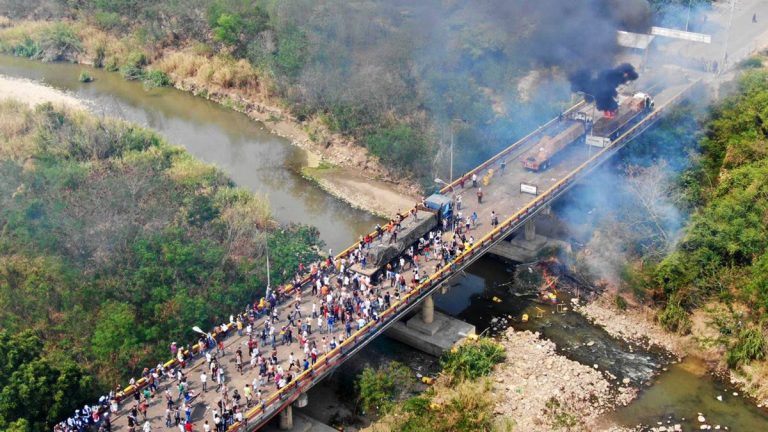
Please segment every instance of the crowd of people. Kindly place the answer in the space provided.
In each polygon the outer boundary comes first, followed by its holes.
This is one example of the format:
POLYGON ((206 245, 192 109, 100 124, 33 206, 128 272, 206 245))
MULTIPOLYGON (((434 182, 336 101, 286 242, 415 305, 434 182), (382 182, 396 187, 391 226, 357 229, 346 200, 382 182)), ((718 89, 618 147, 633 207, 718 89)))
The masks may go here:
MULTIPOLYGON (((98 405, 84 408, 55 427, 56 432, 110 431, 121 406, 128 407, 125 414, 129 432, 148 432, 164 428, 178 428, 180 432, 193 430, 193 420, 201 424, 196 430, 223 432, 234 423, 248 421, 243 412, 253 407, 265 405, 264 396, 291 384, 295 378, 372 321, 379 321, 381 313, 418 285, 433 271, 445 265, 475 242, 472 233, 478 223, 478 214, 461 207, 460 194, 451 217, 440 220, 436 227, 407 247, 404 252, 371 277, 352 269, 357 263, 365 267, 373 241, 396 242, 409 217, 416 223, 418 212, 400 215, 384 227, 376 226, 377 238, 365 235, 348 255, 337 260, 330 249, 326 258, 307 267, 300 263, 291 286, 303 285, 304 290, 268 289, 265 296, 210 333, 202 334, 194 346, 183 348, 174 343, 170 346, 171 355, 178 360, 174 369, 166 370, 161 363, 152 369, 145 369, 142 375, 144 386, 125 398, 118 388, 101 398, 98 405), (202 419, 192 419, 195 405, 201 394, 216 393, 208 415, 202 419), (199 361, 191 357, 204 357, 194 388, 187 365, 199 361), (162 423, 148 414, 149 407, 162 403, 166 406, 162 423), (225 342, 233 331, 237 333, 238 342, 226 347, 225 342), (228 358, 234 369, 224 363, 224 356, 228 358)), ((499 222, 494 211, 489 222, 494 226, 499 222)))

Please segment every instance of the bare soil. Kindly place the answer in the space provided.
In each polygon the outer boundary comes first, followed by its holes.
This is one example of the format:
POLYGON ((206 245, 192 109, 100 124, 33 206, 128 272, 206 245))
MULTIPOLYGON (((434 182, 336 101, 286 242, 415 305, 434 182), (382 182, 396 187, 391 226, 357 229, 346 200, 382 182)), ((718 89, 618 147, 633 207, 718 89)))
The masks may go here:
POLYGON ((77 98, 59 90, 28 80, 8 77, 0 74, 0 99, 14 99, 27 104, 32 107, 42 103, 50 102, 59 105, 64 105, 71 108, 80 109, 86 109, 85 104, 77 98))

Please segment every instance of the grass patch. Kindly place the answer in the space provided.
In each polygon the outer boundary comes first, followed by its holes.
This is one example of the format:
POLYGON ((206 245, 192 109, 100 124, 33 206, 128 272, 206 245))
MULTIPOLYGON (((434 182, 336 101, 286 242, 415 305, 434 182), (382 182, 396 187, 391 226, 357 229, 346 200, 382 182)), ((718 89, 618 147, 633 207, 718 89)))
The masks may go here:
POLYGON ((411 370, 406 366, 398 362, 391 362, 385 366, 374 369, 369 367, 364 369, 358 377, 356 384, 356 389, 358 393, 358 401, 363 411, 379 415, 388 414, 394 407, 396 402, 413 389, 414 380, 411 376, 411 370))
POLYGON ((468 342, 458 347, 456 347, 444 355, 440 360, 441 367, 451 378, 451 382, 456 383, 467 379, 472 380, 480 377, 489 375, 495 365, 501 362, 505 359, 504 349, 501 345, 490 339, 483 338, 473 342, 468 342))
POLYGON ((153 87, 165 87, 169 86, 173 84, 169 76, 163 72, 158 70, 151 70, 145 74, 144 78, 144 82, 146 86, 153 87))
POLYGON ((87 70, 82 70, 79 75, 78 77, 78 81, 84 83, 88 83, 93 81, 94 79, 87 70))

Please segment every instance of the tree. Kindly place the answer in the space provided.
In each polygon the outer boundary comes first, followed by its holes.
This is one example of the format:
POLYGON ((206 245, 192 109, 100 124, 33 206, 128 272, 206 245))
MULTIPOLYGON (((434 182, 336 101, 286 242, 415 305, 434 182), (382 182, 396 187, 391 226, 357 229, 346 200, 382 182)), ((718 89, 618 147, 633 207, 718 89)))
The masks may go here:
POLYGON ((106 364, 113 364, 117 366, 125 366, 131 369, 137 367, 142 357, 138 355, 141 347, 140 340, 141 327, 137 325, 133 309, 128 304, 110 302, 100 308, 92 339, 92 350, 97 359, 106 364))
POLYGON ((66 359, 54 359, 45 357, 42 341, 31 332, 27 331, 13 335, 0 329, 0 407, 0 429, 19 431, 48 431, 54 423, 69 415, 84 400, 93 397, 92 380, 78 364, 66 359))

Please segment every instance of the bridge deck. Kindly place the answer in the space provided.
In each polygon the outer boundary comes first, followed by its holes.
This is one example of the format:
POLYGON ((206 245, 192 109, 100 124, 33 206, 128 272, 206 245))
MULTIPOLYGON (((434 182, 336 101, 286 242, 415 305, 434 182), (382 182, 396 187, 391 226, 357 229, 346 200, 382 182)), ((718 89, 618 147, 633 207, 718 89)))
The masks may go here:
MULTIPOLYGON (((383 312, 379 323, 370 323, 327 356, 323 356, 309 372, 298 374, 292 384, 278 392, 272 383, 261 388, 266 405, 246 410, 245 416, 251 418, 249 428, 261 424, 332 370, 383 330, 385 326, 397 319, 457 270, 462 268, 481 255, 495 242, 519 227, 522 222, 539 210, 538 204, 547 203, 562 192, 555 189, 563 180, 587 170, 608 157, 611 149, 592 148, 582 143, 573 143, 557 155, 549 169, 541 172, 531 172, 523 169, 519 160, 520 156, 536 143, 541 134, 563 126, 555 119, 478 168, 478 183, 491 167, 496 171, 487 186, 480 185, 484 193, 483 204, 477 202, 476 191, 468 180, 462 188, 454 181, 453 192, 447 186, 443 191, 463 196, 461 214, 465 217, 475 211, 478 215, 478 223, 467 236, 474 236, 478 255, 471 250, 455 260, 453 269, 439 268, 437 259, 421 265, 431 276, 427 281, 404 297, 401 303, 396 305, 393 296, 393 308, 383 312), (520 192, 520 182, 537 185, 540 197, 520 192), (500 221, 505 221, 499 229, 493 230, 490 223, 492 210, 496 212, 500 221), (503 173, 499 170, 501 160, 506 160, 507 166, 503 173), (596 164, 584 164, 592 159, 596 164), (533 201, 538 207, 531 207, 533 201)), ((258 376, 258 367, 252 370, 248 364, 247 336, 240 337, 235 334, 226 340, 226 353, 221 360, 230 396, 235 388, 242 394, 245 383, 252 383, 258 376), (245 367, 243 375, 237 372, 234 361, 236 347, 242 347, 245 367)), ((193 402, 192 419, 196 430, 202 430, 202 422, 207 419, 213 430, 212 411, 221 397, 221 393, 216 392, 213 376, 208 378, 208 392, 202 393, 199 374, 207 365, 203 356, 189 362, 186 369, 190 389, 199 394, 193 402)), ((154 431, 165 428, 166 404, 161 392, 170 388, 175 399, 178 395, 175 381, 166 380, 159 386, 160 390, 150 404, 147 417, 154 431)), ((303 351, 294 338, 294 343, 277 347, 278 358, 283 368, 288 371, 288 355, 292 352, 299 359, 303 358, 303 351)), ((128 431, 126 412, 134 405, 134 398, 130 395, 121 405, 119 413, 113 421, 113 431, 128 431)), ((317 333, 316 322, 312 320, 313 332, 309 339, 316 341, 319 349, 334 336, 339 343, 343 339, 344 327, 339 322, 333 335, 317 333)), ((688 84, 668 88, 656 95, 657 111, 677 96, 688 84)), ((304 317, 310 316, 313 301, 320 305, 316 298, 307 293, 302 297, 300 309, 304 317)), ((287 323, 286 316, 291 306, 282 305, 279 326, 287 323)), ((268 356, 271 348, 262 346, 259 339, 259 349, 268 356)), ((588 113, 592 108, 582 105, 575 109, 588 113)), ((260 330, 263 319, 259 319, 255 327, 260 330)), ((242 425, 235 424, 229 430, 240 429, 242 425)), ((406 274, 406 280, 411 281, 410 269, 406 274)), ((143 417, 139 415, 139 423, 144 424, 143 417)), ((386 285, 392 295, 395 291, 386 285)))

